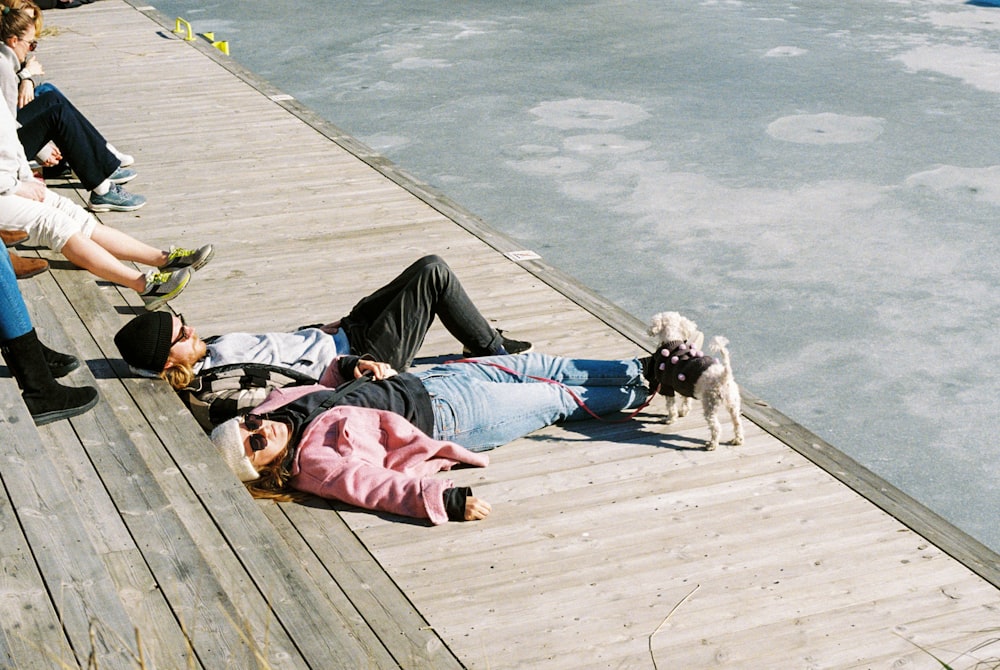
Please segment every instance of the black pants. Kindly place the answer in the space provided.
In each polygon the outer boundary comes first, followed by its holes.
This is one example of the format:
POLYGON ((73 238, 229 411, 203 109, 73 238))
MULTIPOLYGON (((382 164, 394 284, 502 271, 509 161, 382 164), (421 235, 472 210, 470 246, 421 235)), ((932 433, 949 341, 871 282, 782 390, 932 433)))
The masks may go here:
POLYGON ((351 353, 358 355, 371 355, 375 360, 390 363, 395 370, 402 372, 410 366, 436 316, 450 333, 476 356, 497 353, 502 344, 502 337, 486 320, 469 298, 457 277, 444 260, 436 255, 428 255, 412 264, 390 283, 357 303, 348 315, 341 320, 351 346, 351 353))
POLYGON ((107 149, 107 141, 85 117, 57 90, 46 90, 18 111, 17 120, 22 126, 18 131, 18 136, 30 161, 49 141, 53 141, 61 151, 64 159, 72 168, 86 189, 91 190, 108 178, 120 166, 120 160, 107 149))

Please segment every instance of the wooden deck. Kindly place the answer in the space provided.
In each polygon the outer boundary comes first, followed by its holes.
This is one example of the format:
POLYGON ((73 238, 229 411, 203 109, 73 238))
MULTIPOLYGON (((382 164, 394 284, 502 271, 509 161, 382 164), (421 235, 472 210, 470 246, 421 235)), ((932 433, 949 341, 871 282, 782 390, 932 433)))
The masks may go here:
MULTIPOLYGON (((103 402, 84 416, 35 429, 9 376, 0 378, 0 665, 5 667, 310 668, 937 668, 931 653, 960 669, 1000 656, 1000 558, 746 392, 747 443, 709 453, 699 449, 708 431, 697 416, 666 427, 658 404, 628 424, 585 423, 547 429, 492 452, 490 467, 452 473, 495 505, 484 523, 432 526, 328 503, 278 505, 251 500, 165 383, 130 377, 112 342, 113 333, 136 311, 137 298, 41 251, 56 263, 51 273, 20 283, 44 341, 88 361, 68 381, 98 385, 103 402)), ((424 253, 447 257, 486 315, 544 352, 607 357, 634 355, 644 343, 641 324, 541 261, 512 262, 503 255, 519 245, 298 105, 201 41, 188 43, 171 34, 173 21, 140 4, 105 0, 70 11, 46 12, 49 35, 38 52, 49 76, 117 146, 135 155, 140 176, 127 187, 150 198, 136 214, 102 214, 102 220, 157 245, 215 243, 218 256, 173 304, 203 335, 237 329, 282 329, 342 315, 357 299, 424 253)), ((425 343, 427 358, 458 353, 456 343, 437 327, 425 343)))

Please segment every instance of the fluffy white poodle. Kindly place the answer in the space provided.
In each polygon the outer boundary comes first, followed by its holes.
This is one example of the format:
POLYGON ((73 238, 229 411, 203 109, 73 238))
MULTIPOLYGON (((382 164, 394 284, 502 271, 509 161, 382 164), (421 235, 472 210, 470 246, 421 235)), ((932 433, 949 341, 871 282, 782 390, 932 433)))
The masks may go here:
POLYGON ((721 426, 717 416, 722 406, 728 410, 735 434, 730 444, 739 445, 743 443, 743 428, 740 414, 741 404, 739 389, 732 372, 727 338, 714 337, 709 348, 721 356, 721 362, 700 350, 705 338, 694 322, 676 312, 661 312, 652 317, 648 332, 659 343, 653 355, 654 376, 660 393, 666 396, 667 424, 689 412, 692 398, 701 400, 705 418, 710 430, 710 438, 706 449, 713 450, 718 446, 721 426), (677 402, 678 393, 682 399, 677 402))

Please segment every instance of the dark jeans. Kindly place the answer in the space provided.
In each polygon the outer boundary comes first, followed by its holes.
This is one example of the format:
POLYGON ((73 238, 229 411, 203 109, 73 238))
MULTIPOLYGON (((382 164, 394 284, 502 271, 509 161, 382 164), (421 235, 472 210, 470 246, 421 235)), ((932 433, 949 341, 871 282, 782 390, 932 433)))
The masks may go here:
POLYGON ((500 350, 503 338, 483 317, 466 293, 457 277, 444 260, 436 255, 428 255, 412 264, 390 283, 357 303, 348 315, 341 320, 351 346, 351 353, 358 355, 371 355, 375 360, 390 363, 395 370, 402 372, 410 366, 436 316, 450 333, 475 355, 490 355, 500 350))
POLYGON ((69 163, 86 190, 92 190, 111 175, 120 166, 120 160, 108 150, 106 140, 83 115, 57 89, 45 91, 18 111, 17 120, 22 126, 18 131, 18 136, 29 159, 33 158, 49 141, 54 141, 62 153, 65 162, 69 163))

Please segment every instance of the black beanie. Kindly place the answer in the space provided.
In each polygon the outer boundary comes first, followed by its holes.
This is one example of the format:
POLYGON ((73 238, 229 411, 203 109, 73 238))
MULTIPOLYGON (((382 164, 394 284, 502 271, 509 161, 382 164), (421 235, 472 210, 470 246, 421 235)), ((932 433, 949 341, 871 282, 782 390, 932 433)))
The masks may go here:
POLYGON ((171 345, 173 326, 173 318, 169 311, 153 311, 137 316, 119 330, 114 339, 123 358, 130 366, 159 374, 165 367, 171 345))

